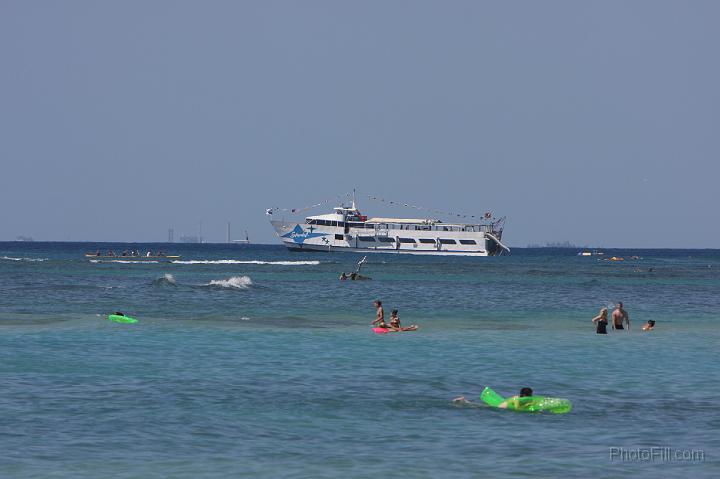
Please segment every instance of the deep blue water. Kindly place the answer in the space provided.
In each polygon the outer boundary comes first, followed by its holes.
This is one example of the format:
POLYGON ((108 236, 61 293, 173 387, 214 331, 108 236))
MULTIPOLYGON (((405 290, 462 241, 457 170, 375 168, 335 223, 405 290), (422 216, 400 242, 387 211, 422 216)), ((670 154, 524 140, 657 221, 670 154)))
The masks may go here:
POLYGON ((511 256, 495 258, 437 258, 371 254, 363 270, 373 281, 339 282, 339 272, 352 269, 359 255, 290 253, 280 246, 232 245, 143 245, 60 243, 0 243, 0 477, 9 477, 391 477, 718 477, 720 461, 718 360, 720 301, 720 250, 606 250, 606 257, 639 255, 642 259, 613 262, 580 257, 568 249, 515 249, 511 256), (475 400, 485 384, 508 396, 529 385, 539 394, 571 399, 575 408, 568 415, 533 415, 454 405, 450 399, 461 394, 475 400), (94 263, 83 258, 84 251, 149 248, 183 255, 180 263, 94 263), (623 461, 610 459, 610 447, 633 449, 658 446, 703 451, 704 461, 623 461), (398 308, 404 324, 419 323, 418 332, 377 336, 369 330, 373 299, 382 299, 387 309, 398 308), (632 320, 632 331, 599 336, 590 321, 600 307, 623 300, 632 320), (119 310, 140 319, 134 326, 107 322, 104 315, 119 310), (656 331, 644 334, 639 329, 648 318, 657 320, 656 331))

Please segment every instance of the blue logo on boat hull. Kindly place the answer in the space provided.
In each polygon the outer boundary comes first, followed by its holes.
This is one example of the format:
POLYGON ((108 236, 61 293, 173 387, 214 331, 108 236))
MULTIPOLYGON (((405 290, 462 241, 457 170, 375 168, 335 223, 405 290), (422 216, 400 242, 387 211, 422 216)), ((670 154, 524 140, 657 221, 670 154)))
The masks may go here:
POLYGON ((299 244, 304 244, 305 240, 317 237, 323 237, 329 235, 326 233, 312 233, 312 226, 310 231, 305 231, 298 223, 291 231, 281 236, 281 237, 286 238, 290 238, 294 243, 299 244))

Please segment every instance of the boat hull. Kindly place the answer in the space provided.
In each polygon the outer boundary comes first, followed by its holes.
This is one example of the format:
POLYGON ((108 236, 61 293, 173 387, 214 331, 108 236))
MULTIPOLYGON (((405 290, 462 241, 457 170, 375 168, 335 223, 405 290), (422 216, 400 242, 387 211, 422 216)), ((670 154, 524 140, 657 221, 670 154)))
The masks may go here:
POLYGON ((346 228, 330 226, 316 226, 294 222, 270 221, 277 236, 289 250, 300 252, 342 252, 400 254, 435 256, 493 256, 502 254, 507 249, 492 235, 482 231, 424 231, 383 229, 377 230, 346 228))

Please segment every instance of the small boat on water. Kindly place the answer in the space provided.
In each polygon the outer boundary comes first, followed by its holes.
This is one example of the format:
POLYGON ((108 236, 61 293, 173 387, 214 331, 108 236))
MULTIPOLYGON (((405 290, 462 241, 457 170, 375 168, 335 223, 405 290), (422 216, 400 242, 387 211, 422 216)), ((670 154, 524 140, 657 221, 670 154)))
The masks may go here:
POLYGON ((357 264, 355 271, 351 272, 342 272, 339 279, 342 281, 348 280, 348 279, 353 281, 358 280, 369 280, 373 278, 371 278, 360 274, 360 270, 362 266, 365 262, 368 256, 364 256, 357 264))
POLYGON ((235 239, 231 241, 232 243, 237 244, 250 244, 249 236, 248 235, 247 230, 245 230, 245 238, 243 239, 235 239))
POLYGON ((181 259, 181 255, 167 255, 160 251, 153 253, 149 251, 145 254, 141 254, 137 251, 124 252, 120 254, 116 254, 111 250, 104 253, 97 251, 94 253, 90 252, 86 252, 84 256, 91 260, 108 260, 131 261, 169 261, 181 259))
POLYGON ((603 256, 604 254, 605 253, 597 250, 590 251, 586 251, 588 250, 580 252, 576 255, 581 256, 603 256))

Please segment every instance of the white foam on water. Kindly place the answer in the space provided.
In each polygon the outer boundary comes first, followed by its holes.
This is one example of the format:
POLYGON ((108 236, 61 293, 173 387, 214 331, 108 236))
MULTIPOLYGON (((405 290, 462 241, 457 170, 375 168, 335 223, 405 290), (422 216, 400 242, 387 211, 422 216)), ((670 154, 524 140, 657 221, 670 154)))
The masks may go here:
POLYGON ((47 258, 38 258, 16 257, 12 257, 4 256, 0 258, 0 259, 4 260, 13 261, 20 261, 39 262, 46 261, 49 259, 47 258))
POLYGON ((214 286, 226 288, 239 289, 247 289, 253 284, 251 278, 247 276, 235 276, 225 280, 213 280, 205 286, 214 286))
POLYGON ((143 261, 121 260, 100 260, 90 259, 89 261, 93 263, 111 263, 134 264, 156 264, 160 262, 156 261, 143 261))
POLYGON ((179 264, 184 264, 188 265, 193 264, 245 264, 268 265, 282 265, 286 266, 307 265, 319 265, 321 261, 271 261, 249 260, 243 260, 223 259, 221 260, 173 260, 172 263, 179 264))
POLYGON ((176 283, 176 281, 173 275, 171 274, 166 273, 165 275, 164 273, 164 280, 171 284, 175 285, 176 283))

